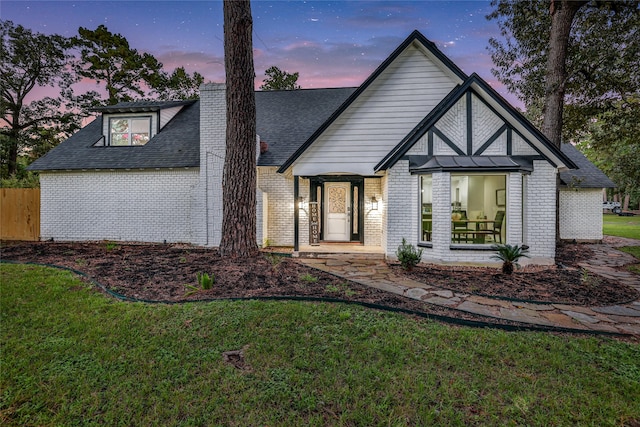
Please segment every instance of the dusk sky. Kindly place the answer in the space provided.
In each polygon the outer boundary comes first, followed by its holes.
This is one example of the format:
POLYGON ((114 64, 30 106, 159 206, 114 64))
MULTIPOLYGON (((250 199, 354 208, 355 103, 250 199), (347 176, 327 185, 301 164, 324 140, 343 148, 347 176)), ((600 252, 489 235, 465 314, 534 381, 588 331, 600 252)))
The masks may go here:
MULTIPOLYGON (((254 56, 257 87, 261 83, 266 69, 273 65, 287 71, 300 73, 299 84, 304 88, 357 86, 415 29, 419 30, 468 74, 476 72, 510 101, 520 105, 491 75, 491 59, 487 48, 489 38, 500 36, 496 21, 487 21, 485 17, 491 10, 490 1, 268 1, 252 0, 252 11, 254 22, 254 56)), ((181 65, 189 72, 198 71, 209 81, 224 82, 222 1, 13 1, 1 0, 0 17, 41 33, 74 36, 80 26, 92 29, 103 23, 111 32, 122 34, 137 51, 151 53, 162 62, 168 72, 181 65)))

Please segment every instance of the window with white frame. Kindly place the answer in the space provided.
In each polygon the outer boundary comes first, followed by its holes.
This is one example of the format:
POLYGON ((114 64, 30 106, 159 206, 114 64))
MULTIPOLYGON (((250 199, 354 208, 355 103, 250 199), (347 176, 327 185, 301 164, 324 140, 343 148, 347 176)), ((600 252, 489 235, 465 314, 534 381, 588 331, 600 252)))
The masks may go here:
POLYGON ((505 243, 507 210, 506 174, 451 174, 451 243, 472 244, 505 243))
POLYGON ((421 217, 420 225, 420 240, 423 242, 432 242, 432 227, 433 223, 432 221, 433 217, 432 210, 432 175, 420 175, 420 196, 421 200, 420 207, 421 205, 420 219, 421 217))
POLYGON ((135 146, 144 145, 149 141, 151 133, 151 117, 120 117, 116 118, 111 118, 109 124, 109 145, 114 146, 135 146))

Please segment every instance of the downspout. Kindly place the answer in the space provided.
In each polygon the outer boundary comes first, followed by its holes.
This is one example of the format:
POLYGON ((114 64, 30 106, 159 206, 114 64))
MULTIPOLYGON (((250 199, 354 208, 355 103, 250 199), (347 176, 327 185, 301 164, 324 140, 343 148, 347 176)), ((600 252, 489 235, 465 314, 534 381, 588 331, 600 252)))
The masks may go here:
POLYGON ((298 201, 299 193, 299 177, 296 175, 294 175, 294 250, 295 252, 299 251, 299 205, 298 201))
POLYGON ((207 151, 205 155, 205 234, 206 232, 205 246, 208 247, 209 245, 209 202, 208 204, 209 196, 209 172, 208 174, 209 156, 213 153, 207 151))

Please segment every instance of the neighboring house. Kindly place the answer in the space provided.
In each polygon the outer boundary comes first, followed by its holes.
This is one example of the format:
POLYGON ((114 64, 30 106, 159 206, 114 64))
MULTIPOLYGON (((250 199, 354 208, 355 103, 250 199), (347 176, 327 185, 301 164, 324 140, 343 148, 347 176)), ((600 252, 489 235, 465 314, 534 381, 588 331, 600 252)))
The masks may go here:
MULTIPOLYGON (((412 33, 359 88, 256 92, 258 177, 258 243, 293 247, 297 251, 311 252, 327 241, 359 244, 393 258, 402 239, 424 248, 424 262, 489 262, 492 242, 528 245, 533 263, 552 264, 555 256, 556 180, 559 173, 563 184, 560 195, 560 232, 563 239, 594 240, 602 239, 601 188, 614 185, 570 144, 559 150, 476 74, 466 75, 419 32, 412 33)), ((42 197, 41 238, 60 240, 112 240, 158 242, 183 242, 214 247, 220 243, 222 216, 222 174, 225 152, 225 85, 207 84, 202 86, 200 101, 123 103, 99 109, 103 115, 31 165, 30 169, 40 171, 42 197)))

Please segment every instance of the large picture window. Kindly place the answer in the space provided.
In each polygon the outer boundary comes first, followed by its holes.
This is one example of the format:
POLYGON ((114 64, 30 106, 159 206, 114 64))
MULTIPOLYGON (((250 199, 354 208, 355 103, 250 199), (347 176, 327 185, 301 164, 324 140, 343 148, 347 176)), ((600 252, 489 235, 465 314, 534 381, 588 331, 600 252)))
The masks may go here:
POLYGON ((423 242, 431 242, 432 240, 432 175, 423 175, 420 177, 421 213, 421 219, 420 240, 423 242))
POLYGON ((150 140, 151 118, 149 117, 139 117, 137 118, 114 118, 110 119, 110 133, 109 137, 110 145, 116 146, 144 145, 150 140))
POLYGON ((451 228, 452 232, 451 239, 452 243, 471 244, 505 243, 507 197, 506 188, 506 174, 479 175, 471 174, 466 175, 458 174, 451 174, 451 228))

